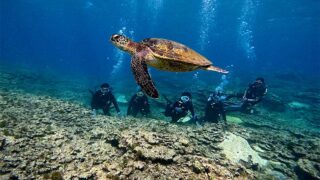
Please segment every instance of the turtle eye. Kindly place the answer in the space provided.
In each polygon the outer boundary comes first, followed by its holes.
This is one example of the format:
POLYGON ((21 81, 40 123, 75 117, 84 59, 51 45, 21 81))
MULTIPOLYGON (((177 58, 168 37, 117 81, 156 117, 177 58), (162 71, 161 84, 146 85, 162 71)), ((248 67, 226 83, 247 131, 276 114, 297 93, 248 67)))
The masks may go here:
POLYGON ((118 40, 120 37, 120 35, 116 34, 112 36, 113 41, 114 40, 118 40))

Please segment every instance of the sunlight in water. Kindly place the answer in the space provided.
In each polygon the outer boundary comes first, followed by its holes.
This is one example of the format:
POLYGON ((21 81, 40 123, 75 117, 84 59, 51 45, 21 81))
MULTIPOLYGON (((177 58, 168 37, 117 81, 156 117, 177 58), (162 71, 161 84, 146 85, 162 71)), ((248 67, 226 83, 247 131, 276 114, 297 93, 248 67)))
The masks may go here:
MULTIPOLYGON (((137 8, 137 1, 135 0, 131 0, 129 4, 127 4, 128 8, 131 10, 130 17, 130 18, 121 17, 120 20, 120 31, 119 29, 117 33, 119 34, 123 34, 128 37, 132 39, 134 39, 134 27, 130 25, 134 25, 136 24, 137 8), (126 27, 130 26, 130 30, 126 27)), ((125 58, 125 52, 124 52, 117 48, 114 49, 113 57, 112 61, 116 61, 116 64, 114 65, 110 75, 110 80, 112 81, 116 78, 118 74, 121 70, 122 65, 123 67, 123 62, 125 58)))
POLYGON ((151 32, 153 32, 155 30, 156 26, 159 21, 158 19, 160 11, 163 5, 163 0, 150 0, 152 1, 148 1, 148 7, 150 11, 149 21, 150 21, 151 32))
POLYGON ((90 1, 86 1, 84 8, 88 9, 89 8, 93 7, 95 5, 90 1))
MULTIPOLYGON (((117 75, 117 74, 121 69, 125 56, 125 52, 117 48, 115 48, 114 51, 114 56, 113 60, 117 61, 117 62, 113 67, 111 74, 111 80, 113 80, 117 75)), ((128 30, 127 27, 123 26, 118 32, 118 34, 123 34, 127 36, 132 39, 133 39, 134 30, 128 30)), ((123 24, 125 24, 124 22, 123 24)))
POLYGON ((199 45, 201 50, 204 51, 206 46, 210 43, 209 38, 210 31, 213 26, 215 19, 214 21, 216 9, 216 0, 202 0, 201 10, 200 15, 201 18, 200 33, 199 45))
POLYGON ((215 92, 224 92, 225 85, 226 86, 229 82, 228 77, 226 75, 222 75, 221 78, 221 80, 219 84, 215 89, 215 92))
POLYGON ((246 0, 243 5, 241 13, 241 17, 239 18, 240 22, 239 31, 239 43, 241 48, 245 51, 248 60, 255 61, 256 57, 255 48, 253 44, 253 38, 254 40, 253 31, 253 25, 255 18, 255 16, 259 2, 258 1, 250 0, 246 0))

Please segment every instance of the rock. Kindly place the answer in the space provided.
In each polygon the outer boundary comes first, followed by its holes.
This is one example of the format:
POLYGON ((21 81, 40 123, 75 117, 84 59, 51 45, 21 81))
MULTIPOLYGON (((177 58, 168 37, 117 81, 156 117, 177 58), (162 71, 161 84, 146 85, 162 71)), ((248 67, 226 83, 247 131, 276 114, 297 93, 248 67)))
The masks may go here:
POLYGON ((0 150, 1 150, 5 147, 6 141, 6 139, 4 137, 0 137, 0 150))
POLYGON ((150 144, 154 145, 159 143, 159 141, 156 137, 154 133, 144 132, 142 132, 143 134, 144 139, 150 144))
POLYGON ((228 122, 236 124, 240 124, 244 122, 240 119, 240 118, 232 116, 228 116, 226 117, 227 121, 228 122))
POLYGON ((303 103, 295 101, 293 101, 288 104, 290 108, 297 110, 302 109, 309 109, 310 107, 310 105, 303 103))
POLYGON ((135 161, 133 166, 135 166, 133 167, 139 170, 143 170, 146 164, 145 162, 141 161, 135 161))
POLYGON ((262 153, 266 151, 262 149, 258 146, 256 145, 251 147, 256 151, 262 153))
POLYGON ((280 97, 274 94, 271 94, 269 95, 265 98, 264 99, 261 104, 263 105, 263 107, 269 111, 276 112, 284 112, 286 109, 285 103, 283 101, 280 97))
POLYGON ((179 119, 177 122, 184 123, 185 123, 189 122, 192 118, 191 112, 187 112, 189 113, 185 116, 179 119))
POLYGON ((302 179, 320 179, 320 164, 319 162, 309 161, 311 160, 301 158, 301 159, 298 160, 298 166, 296 170, 296 172, 299 178, 302 179))
POLYGON ((188 146, 189 144, 189 143, 188 139, 184 138, 180 138, 179 140, 179 144, 180 143, 185 146, 188 146))
POLYGON ((119 94, 117 93, 115 94, 117 102, 123 104, 127 104, 128 102, 125 96, 126 95, 119 94))
POLYGON ((143 147, 137 147, 134 149, 137 155, 140 157, 152 160, 153 161, 157 161, 165 163, 169 163, 173 161, 173 157, 176 155, 175 151, 164 146, 152 146, 151 149, 141 148, 143 147))
POLYGON ((293 96, 302 100, 307 100, 315 103, 319 103, 320 101, 320 94, 319 96, 320 89, 318 88, 313 88, 315 89, 310 89, 302 92, 298 92, 295 94, 293 96))
POLYGON ((200 162, 196 160, 197 161, 194 161, 193 165, 192 163, 193 171, 196 173, 201 173, 205 172, 205 169, 201 162, 200 162))
POLYGON ((243 138, 232 133, 226 133, 224 141, 219 144, 219 148, 220 146, 223 150, 221 151, 227 156, 225 157, 235 163, 239 163, 241 161, 239 160, 246 162, 252 161, 252 163, 257 164, 261 166, 263 166, 267 165, 267 160, 262 159, 258 154, 257 152, 252 149, 247 140, 243 138))
POLYGON ((51 174, 51 179, 54 180, 63 180, 63 178, 61 172, 56 171, 52 173, 51 174))
MULTIPOLYGON (((167 179, 242 179, 260 179, 245 177, 249 174, 259 174, 256 157, 251 153, 237 155, 236 151, 233 156, 241 156, 237 162, 231 161, 224 151, 223 147, 217 145, 224 141, 225 130, 222 125, 205 123, 202 128, 197 128, 192 125, 171 124, 161 120, 128 118, 118 119, 101 115, 95 119, 91 119, 90 112, 86 107, 46 96, 37 96, 33 94, 4 92, 0 90, 0 94, 7 103, 5 106, 0 105, 0 122, 5 120, 6 124, 0 124, 0 136, 4 134, 2 126, 15 136, 4 136, 6 143, 0 154, 0 174, 16 173, 19 179, 48 179, 53 171, 62 172, 63 179, 103 179, 107 178, 140 179, 158 179, 163 177, 167 179), (47 178, 42 173, 49 173, 47 178), (17 135, 22 137, 17 139, 17 135)), ((238 135, 245 138, 265 159, 278 161, 279 165, 267 166, 271 171, 284 173, 279 175, 284 180, 283 175, 291 179, 296 179, 294 172, 298 158, 304 158, 307 165, 298 168, 301 177, 309 177, 301 174, 318 168, 319 152, 319 136, 310 136, 309 132, 299 136, 278 127, 270 113, 255 116, 240 114, 234 117, 234 122, 238 122, 238 117, 247 122, 255 122, 260 126, 232 126, 229 130, 238 135)), ((247 147, 243 147, 241 139, 235 139, 230 147, 236 150, 247 152, 247 147)), ((315 108, 314 104, 310 103, 310 111, 315 108)), ((301 102, 308 102, 302 99, 301 102)))
POLYGON ((295 146, 292 148, 293 152, 293 153, 295 157, 295 158, 299 159, 297 158, 302 158, 306 156, 307 156, 307 152, 305 151, 304 147, 299 146, 295 146))
POLYGON ((128 168, 124 168, 122 172, 123 175, 127 176, 131 174, 133 170, 132 167, 126 167, 128 168))
POLYGON ((85 173, 83 173, 78 176, 79 180, 85 180, 90 179, 94 179, 94 174, 93 174, 89 172, 85 173))

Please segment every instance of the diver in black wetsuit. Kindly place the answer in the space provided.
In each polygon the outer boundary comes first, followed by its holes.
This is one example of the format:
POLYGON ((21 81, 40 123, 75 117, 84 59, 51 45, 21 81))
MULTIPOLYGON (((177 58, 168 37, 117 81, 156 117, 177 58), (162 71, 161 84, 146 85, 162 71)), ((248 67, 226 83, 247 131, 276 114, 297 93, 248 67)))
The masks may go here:
POLYGON ((100 90, 98 90, 94 93, 93 94, 92 98, 91 105, 93 116, 96 116, 96 110, 98 109, 102 109, 105 115, 111 116, 110 115, 110 108, 112 103, 117 112, 117 115, 120 116, 120 110, 116 100, 114 96, 111 91, 109 84, 105 83, 100 86, 100 90))
POLYGON ((242 106, 242 110, 246 110, 249 109, 256 104, 262 101, 262 98, 266 95, 267 91, 267 88, 265 84, 264 78, 260 78, 262 77, 258 78, 257 77, 256 81, 249 85, 249 86, 245 92, 243 98, 244 102, 242 106))
POLYGON ((192 115, 192 119, 195 119, 195 115, 191 98, 191 93, 187 92, 183 92, 180 98, 174 103, 171 103, 167 98, 167 103, 165 111, 165 116, 170 117, 171 117, 173 123, 177 122, 180 118, 185 117, 188 113, 188 111, 190 111, 192 115))
POLYGON ((267 88, 265 83, 264 78, 260 77, 250 84, 243 95, 239 94, 235 95, 230 95, 225 99, 228 100, 234 97, 241 98, 242 98, 241 104, 231 107, 225 109, 229 110, 238 110, 238 109, 244 112, 251 112, 252 114, 253 110, 252 107, 256 104, 262 101, 263 97, 265 96, 267 92, 267 88))
POLYGON ((131 115, 135 117, 137 116, 138 112, 139 112, 144 116, 146 117, 147 116, 150 114, 150 107, 147 96, 140 90, 134 95, 133 95, 130 101, 128 106, 127 115, 131 115))
POLYGON ((223 102, 222 101, 219 93, 211 93, 209 97, 206 106, 205 111, 205 115, 203 119, 205 121, 216 123, 220 122, 219 121, 219 120, 223 120, 224 123, 226 123, 226 115, 223 102))

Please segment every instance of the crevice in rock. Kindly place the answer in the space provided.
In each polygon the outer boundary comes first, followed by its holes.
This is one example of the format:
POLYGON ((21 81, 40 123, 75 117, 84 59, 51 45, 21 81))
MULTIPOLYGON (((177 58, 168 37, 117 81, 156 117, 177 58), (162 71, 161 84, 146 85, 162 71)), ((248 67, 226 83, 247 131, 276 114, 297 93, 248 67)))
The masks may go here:
POLYGON ((317 179, 301 169, 299 166, 296 166, 294 169, 294 171, 298 177, 299 180, 306 180, 304 179, 313 180, 317 180, 317 179))
POLYGON ((111 144, 111 146, 116 148, 119 149, 119 140, 115 139, 113 139, 105 141, 110 144, 111 144))

